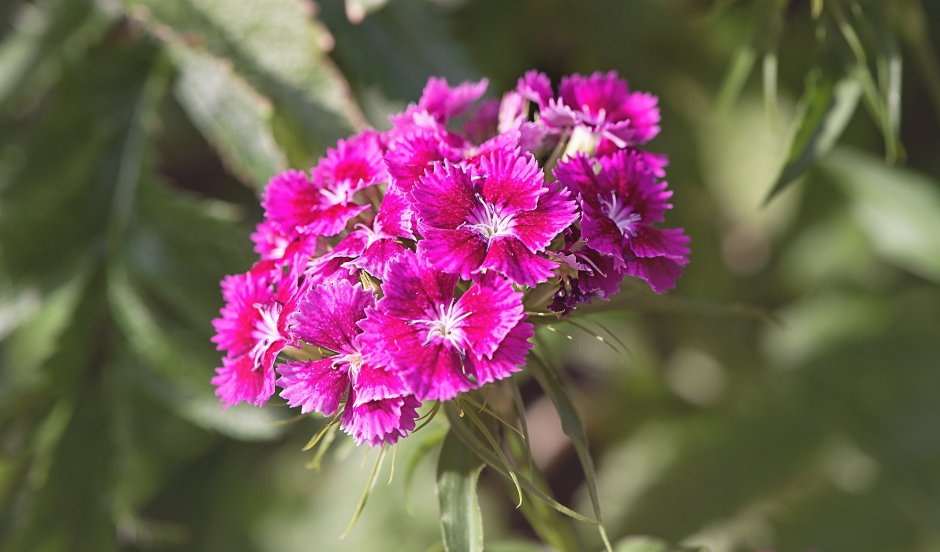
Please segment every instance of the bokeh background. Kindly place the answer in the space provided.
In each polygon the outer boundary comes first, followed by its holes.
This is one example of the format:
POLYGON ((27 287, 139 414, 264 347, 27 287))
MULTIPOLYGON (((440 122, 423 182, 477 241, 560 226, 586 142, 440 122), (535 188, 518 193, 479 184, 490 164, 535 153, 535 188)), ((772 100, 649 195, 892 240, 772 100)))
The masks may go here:
MULTIPOLYGON (((313 471, 303 445, 321 424, 315 417, 293 420, 277 399, 264 408, 220 409, 208 380, 220 359, 209 342, 221 275, 246 270, 252 257, 248 235, 260 216, 257 194, 272 173, 287 166, 308 167, 333 142, 366 122, 383 127, 387 116, 417 98, 427 77, 490 78, 493 98, 531 67, 559 76, 613 69, 662 100, 663 131, 650 148, 668 154, 675 208, 669 221, 692 235, 693 258, 675 292, 660 298, 628 282, 621 300, 584 316, 585 330, 562 324, 551 336, 589 433, 608 529, 613 540, 636 534, 724 551, 911 552, 940 551, 940 124, 940 78, 929 30, 940 28, 940 4, 924 1, 788 0, 319 0, 84 0, 5 1, 0 6, 0 549, 11 551, 106 550, 419 551, 440 549, 433 454, 444 428, 436 423, 399 445, 391 484, 382 476, 350 537, 339 539, 366 482, 372 459, 339 439, 313 471), (808 136, 806 172, 763 206, 793 146, 808 136), (856 103, 819 96, 819 82, 847 74, 862 86, 856 103), (597 341, 604 327, 623 343, 597 341)), ((548 401, 522 378, 536 462, 562 502, 590 512, 579 464, 548 401)), ((503 481, 485 471, 480 488, 489 551, 541 551, 503 481)), ((571 521, 586 550, 601 549, 593 528, 571 521)))

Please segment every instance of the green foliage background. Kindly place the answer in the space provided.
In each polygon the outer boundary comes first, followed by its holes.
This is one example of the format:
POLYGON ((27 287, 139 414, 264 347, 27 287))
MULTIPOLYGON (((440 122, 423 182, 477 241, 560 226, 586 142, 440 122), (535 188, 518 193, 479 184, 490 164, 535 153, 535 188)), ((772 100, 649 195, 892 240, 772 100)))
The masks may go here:
MULTIPOLYGON (((427 77, 490 78, 493 93, 508 89, 528 67, 559 75, 617 68, 633 86, 660 95, 664 124, 652 148, 668 153, 676 208, 670 220, 693 236, 693 257, 677 291, 662 299, 629 284, 622 299, 588 314, 585 325, 606 327, 623 342, 620 353, 570 324, 547 336, 572 383, 571 394, 588 430, 609 534, 614 541, 638 534, 722 551, 940 551, 940 243, 940 75, 929 31, 940 27, 940 6, 930 2, 838 0, 589 0, 322 0, 316 9, 308 0, 39 0, 0 2, 0 550, 435 550, 440 545, 434 462, 420 455, 440 442, 444 424, 433 424, 398 447, 393 483, 379 482, 358 525, 344 541, 338 538, 357 503, 371 463, 361 451, 339 441, 313 472, 301 448, 322 422, 292 419, 280 405, 221 411, 208 382, 219 358, 209 342, 221 275, 245 270, 252 260, 248 235, 260 216, 256 195, 273 171, 308 166, 333 142, 365 124, 383 125, 387 115, 417 98, 427 77)), ((561 502, 591 511, 578 460, 546 398, 522 381, 536 461, 561 502)), ((484 470, 480 490, 487 551, 541 551, 502 480, 484 470)), ((571 530, 584 550, 601 549, 593 527, 571 521, 571 530)), ((651 541, 628 539, 615 545, 623 552, 660 549, 651 541)))

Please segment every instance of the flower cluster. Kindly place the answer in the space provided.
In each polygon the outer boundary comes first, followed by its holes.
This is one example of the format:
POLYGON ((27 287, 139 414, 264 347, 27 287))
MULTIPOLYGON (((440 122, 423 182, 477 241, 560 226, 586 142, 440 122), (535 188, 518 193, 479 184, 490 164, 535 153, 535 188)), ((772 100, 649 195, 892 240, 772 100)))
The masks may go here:
POLYGON ((681 229, 660 228, 671 195, 664 181, 666 158, 639 148, 658 134, 660 117, 655 96, 631 90, 614 72, 563 78, 556 95, 547 76, 531 70, 500 100, 482 101, 487 81, 450 86, 444 79, 430 79, 419 101, 392 118, 389 131, 367 130, 339 143, 308 172, 289 170, 273 177, 263 195, 264 220, 252 236, 260 260, 247 273, 226 277, 221 284, 225 305, 216 321, 214 341, 225 356, 212 381, 223 403, 263 405, 277 390, 290 406, 332 417, 360 444, 393 443, 413 430, 421 400, 445 401, 522 369, 534 330, 525 312, 550 309, 562 317, 592 299, 613 297, 626 275, 644 280, 659 294, 673 287, 689 257, 688 240, 681 229))

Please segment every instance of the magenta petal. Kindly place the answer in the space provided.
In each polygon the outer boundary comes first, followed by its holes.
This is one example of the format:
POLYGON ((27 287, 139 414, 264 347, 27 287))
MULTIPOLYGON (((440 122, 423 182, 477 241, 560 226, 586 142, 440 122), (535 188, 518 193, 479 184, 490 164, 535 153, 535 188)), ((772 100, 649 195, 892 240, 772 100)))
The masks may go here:
POLYGON ((520 151, 501 149, 480 158, 480 167, 478 171, 474 171, 474 175, 482 180, 482 195, 486 202, 513 211, 535 209, 540 195, 546 191, 543 174, 534 157, 528 153, 520 155, 520 151))
POLYGON ((658 98, 651 94, 633 91, 622 105, 623 116, 630 121, 630 125, 635 129, 634 141, 640 145, 656 137, 659 132, 660 112, 658 106, 658 98))
POLYGON ((464 374, 463 361, 457 351, 440 343, 429 343, 425 346, 416 335, 401 346, 396 354, 395 365, 404 381, 415 396, 422 400, 435 400, 446 401, 454 398, 459 394, 476 387, 464 374))
POLYGON ((662 257, 655 258, 635 258, 626 260, 625 272, 630 275, 645 280, 656 293, 663 293, 675 287, 677 279, 682 275, 682 265, 675 260, 662 257))
POLYGON ((581 232, 587 246, 596 251, 618 258, 622 258, 624 253, 624 240, 621 231, 613 221, 604 213, 590 202, 584 201, 582 205, 581 232))
POLYGON ((387 236, 414 239, 412 225, 413 213, 410 199, 403 190, 391 184, 387 189, 373 225, 373 230, 387 236))
POLYGON ((459 299, 458 304, 464 312, 472 313, 463 322, 461 328, 465 334, 468 347, 478 356, 491 357, 506 335, 523 318, 522 294, 514 291, 510 282, 500 275, 488 273, 470 287, 468 291, 459 299))
POLYGON ((596 182, 596 177, 594 173, 592 161, 582 153, 563 161, 554 169, 553 173, 557 181, 563 186, 575 194, 579 194, 585 197, 595 197, 600 191, 596 182))
POLYGON ((675 260, 680 264, 686 264, 690 251, 688 247, 689 237, 685 235, 683 229, 662 229, 650 227, 640 227, 637 236, 630 240, 629 247, 634 256, 643 258, 664 257, 675 260))
POLYGON ((465 222, 476 204, 470 175, 461 168, 446 161, 435 165, 432 170, 419 178, 412 191, 413 204, 422 232, 425 227, 446 228, 456 228, 465 222))
POLYGON ((425 110, 440 119, 445 120, 461 114, 474 102, 484 94, 488 85, 487 79, 483 79, 475 83, 466 82, 451 88, 446 79, 433 77, 428 80, 418 104, 418 108, 425 110))
POLYGON ((475 356, 468 364, 479 386, 508 377, 515 372, 521 371, 528 353, 532 346, 529 340, 534 334, 533 325, 527 322, 519 322, 507 335, 490 358, 475 356))
POLYGON ((565 192, 557 188, 540 197, 537 208, 531 211, 523 211, 516 214, 513 232, 531 251, 543 251, 558 234, 576 220, 577 216, 575 203, 569 200, 565 192))
POLYGON ((486 257, 487 243, 477 232, 464 228, 459 228, 455 230, 443 230, 430 228, 425 230, 425 239, 418 242, 418 254, 428 260, 435 268, 453 274, 458 274, 464 279, 469 279, 472 273, 480 267, 486 257))
POLYGON ((262 406, 274 393, 274 369, 256 369, 253 361, 249 355, 243 355, 236 358, 223 357, 223 366, 216 369, 216 374, 210 382, 216 387, 215 393, 227 407, 244 401, 256 406, 262 406))
POLYGON ((367 443, 371 446, 380 446, 384 444, 395 444, 399 438, 404 437, 415 428, 415 421, 417 417, 417 408, 421 404, 414 397, 406 396, 366 402, 351 407, 352 401, 348 402, 343 414, 341 426, 346 433, 352 436, 358 445, 367 443))
POLYGON ((333 280, 326 283, 312 286, 300 302, 299 309, 293 318, 295 325, 293 329, 295 335, 307 342, 337 352, 353 352, 358 349, 353 342, 360 331, 356 322, 365 317, 365 309, 373 304, 375 299, 373 294, 364 290, 360 284, 353 285, 344 280, 333 280))
POLYGON ((337 410, 340 402, 349 385, 349 379, 345 371, 333 368, 333 359, 322 359, 313 361, 300 361, 279 364, 277 370, 280 375, 277 381, 277 385, 282 388, 281 397, 287 400, 290 407, 300 406, 302 414, 315 411, 327 416, 334 414, 337 410))
POLYGON ((301 233, 322 236, 334 236, 343 231, 349 220, 370 208, 367 206, 360 205, 353 203, 342 203, 344 204, 331 205, 311 214, 309 219, 303 226, 299 226, 298 229, 301 233))
POLYGON ((516 89, 526 100, 534 102, 541 107, 546 105, 552 98, 553 94, 551 82, 547 75, 541 72, 534 70, 529 70, 518 80, 516 89))
POLYGON ((456 350, 437 341, 425 344, 427 331, 419 325, 409 324, 407 320, 388 316, 378 310, 387 304, 386 296, 362 323, 365 343, 369 344, 365 358, 366 362, 390 362, 389 369, 398 374, 413 394, 420 400, 448 400, 474 387, 472 382, 464 375, 460 355, 456 350))
POLYGON ((394 239, 388 238, 380 238, 371 244, 362 252, 361 256, 349 262, 351 265, 366 271, 376 277, 383 280, 387 279, 389 268, 393 260, 405 253, 406 248, 394 239))
POLYGON ((388 370, 369 363, 363 363, 353 378, 352 386, 355 391, 355 407, 363 403, 376 400, 402 396, 408 392, 404 383, 398 375, 388 370))
POLYGON ((437 310, 439 304, 451 302, 458 279, 456 275, 446 274, 432 268, 425 259, 408 251, 396 259, 389 268, 389 277, 383 281, 382 288, 384 295, 381 304, 383 311, 389 315, 410 320, 426 318, 428 312, 437 310))
POLYGON ((514 282, 519 284, 533 287, 540 283, 548 280, 552 275, 557 263, 543 258, 529 251, 522 242, 513 237, 497 237, 492 240, 481 269, 494 270, 505 275, 514 282))

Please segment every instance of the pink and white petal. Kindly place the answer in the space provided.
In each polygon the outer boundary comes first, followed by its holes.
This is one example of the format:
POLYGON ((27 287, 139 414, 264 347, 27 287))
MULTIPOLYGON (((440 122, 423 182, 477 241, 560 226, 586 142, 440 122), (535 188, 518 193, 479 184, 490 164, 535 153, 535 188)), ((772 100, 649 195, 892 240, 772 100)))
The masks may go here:
POLYGON ((353 406, 352 402, 348 402, 342 417, 341 428, 354 439, 358 446, 365 443, 371 446, 380 446, 384 444, 395 444, 399 438, 407 436, 409 432, 414 429, 417 416, 417 407, 421 404, 413 397, 408 396, 372 401, 353 406))
POLYGON ((470 350, 478 356, 491 357, 508 333, 524 316, 521 293, 515 291, 509 281, 504 277, 496 273, 487 273, 471 286, 458 301, 459 311, 471 313, 463 321, 461 327, 465 335, 465 342, 470 350))
POLYGON ((426 228, 456 229, 467 221, 469 215, 478 202, 474 197, 471 175, 462 168, 446 161, 442 163, 435 163, 431 170, 418 179, 412 191, 412 204, 419 222, 419 229, 423 234, 426 228))
POLYGON ((384 294, 380 307, 390 315, 410 320, 424 319, 429 311, 436 311, 439 304, 448 303, 452 300, 458 279, 456 275, 444 273, 431 267, 425 259, 407 250, 390 264, 387 278, 383 281, 382 290, 384 294))
POLYGON ((414 239, 412 224, 414 216, 410 199, 398 186, 389 184, 373 225, 373 230, 386 236, 410 239, 414 239))
POLYGON ((274 394, 274 370, 256 369, 253 361, 250 356, 246 354, 235 358, 223 357, 223 366, 216 368, 216 374, 210 382, 216 387, 215 394, 220 398, 227 408, 242 401, 257 406, 261 406, 274 394))
POLYGON ((484 261, 477 272, 484 270, 493 270, 506 276, 515 283, 533 287, 540 283, 548 280, 553 274, 553 270, 557 267, 557 263, 541 257, 529 251, 523 243, 516 238, 507 236, 492 239, 484 261))
POLYGON ((689 237, 684 234, 684 230, 680 228, 661 229, 647 226, 639 228, 636 236, 629 241, 629 248, 633 255, 643 258, 664 257, 677 261, 681 265, 687 264, 690 251, 688 245, 690 241, 689 237))
POLYGON ((682 275, 682 264, 672 259, 661 257, 653 258, 633 258, 626 261, 625 270, 626 274, 639 278, 647 282, 654 292, 662 294, 676 286, 676 280, 682 275))
POLYGON ((349 386, 349 378, 345 371, 333 368, 333 358, 310 361, 298 361, 280 364, 276 369, 280 376, 277 380, 277 385, 282 388, 280 396, 286 400, 290 407, 300 407, 302 413, 317 412, 326 416, 332 415, 336 412, 344 394, 349 386))
POLYGON ((265 211, 265 219, 269 221, 281 232, 289 236, 298 231, 300 227, 308 225, 311 220, 311 213, 315 212, 321 206, 323 199, 321 192, 304 172, 294 170, 287 170, 276 175, 270 180, 263 194, 262 205, 265 211))
POLYGON ((481 235, 474 231, 466 228, 459 228, 455 230, 445 229, 426 229, 424 235, 424 239, 418 242, 417 251, 420 256, 426 259, 436 268, 445 272, 459 275, 464 279, 469 279, 472 273, 478 269, 484 261, 487 254, 487 246, 486 241, 481 235))
POLYGON ((444 401, 452 399, 461 393, 477 387, 467 377, 464 372, 463 361, 456 350, 439 342, 431 342, 424 345, 424 331, 414 328, 414 333, 409 339, 400 341, 398 350, 392 353, 394 360, 394 369, 400 376, 415 397, 421 400, 437 400, 444 401))
POLYGON ((526 361, 526 357, 533 344, 529 341, 534 334, 533 325, 527 322, 519 322, 507 335, 494 353, 491 358, 480 356, 475 356, 468 360, 469 371, 473 374, 478 385, 482 385, 509 377, 512 373, 521 371, 526 361))
POLYGON ((352 387, 355 392, 354 407, 370 401, 397 397, 407 394, 408 390, 401 378, 395 373, 387 369, 364 361, 352 379, 352 387))
POLYGON ((481 158, 479 169, 474 172, 474 176, 482 179, 482 196, 488 204, 499 206, 514 211, 535 209, 538 199, 547 189, 544 184, 544 175, 534 157, 529 153, 522 154, 516 147, 512 149, 499 149, 481 158))
POLYGON ((572 224, 577 218, 577 206, 575 202, 570 200, 566 192, 557 187, 539 198, 537 209, 529 211, 522 211, 516 214, 513 234, 531 250, 537 252, 543 251, 559 233, 572 224))
POLYGON ((356 348, 353 342, 360 331, 357 322, 365 317, 365 310, 374 304, 375 296, 370 292, 364 290, 360 284, 353 285, 344 280, 334 280, 323 284, 312 286, 301 300, 298 309, 293 318, 293 333, 305 341, 335 352, 354 352, 356 348))
POLYGON ((581 232, 586 245, 592 250, 621 259, 624 255, 624 239, 620 229, 601 209, 588 202, 582 201, 581 232))
POLYGON ((335 205, 331 205, 314 210, 306 214, 305 223, 297 226, 298 231, 304 234, 308 234, 327 237, 336 235, 343 231, 350 220, 370 207, 353 203, 344 203, 335 205))

